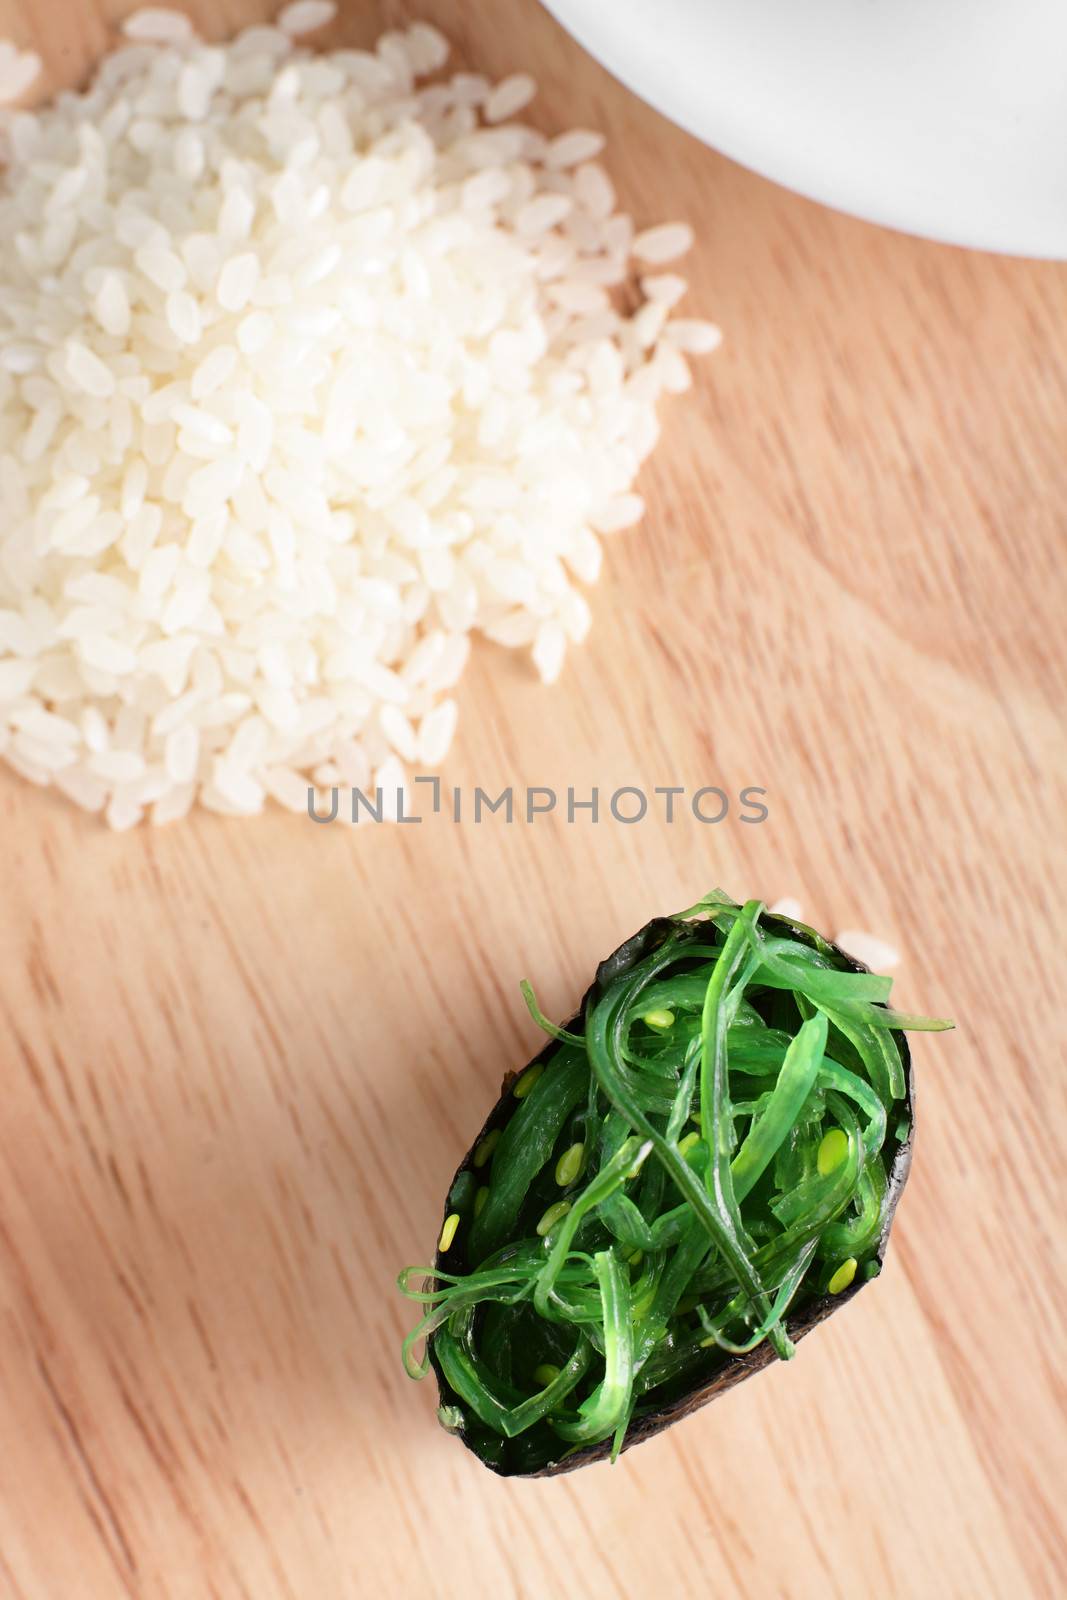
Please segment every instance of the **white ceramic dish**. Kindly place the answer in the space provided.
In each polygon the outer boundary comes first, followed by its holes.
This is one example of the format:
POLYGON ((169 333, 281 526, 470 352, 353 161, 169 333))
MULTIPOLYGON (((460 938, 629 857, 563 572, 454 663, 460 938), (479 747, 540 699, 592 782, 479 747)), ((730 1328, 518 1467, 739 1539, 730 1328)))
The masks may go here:
POLYGON ((792 189, 854 215, 943 241, 1023 255, 1067 258, 1067 0, 544 0, 561 23, 618 78, 671 119, 739 162, 792 189))

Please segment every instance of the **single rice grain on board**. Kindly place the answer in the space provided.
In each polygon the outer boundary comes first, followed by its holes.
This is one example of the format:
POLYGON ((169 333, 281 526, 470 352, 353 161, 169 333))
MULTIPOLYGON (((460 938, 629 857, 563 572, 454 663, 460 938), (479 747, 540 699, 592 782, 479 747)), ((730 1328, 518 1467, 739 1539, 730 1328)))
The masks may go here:
POLYGON ((443 762, 457 725, 456 689, 475 633, 528 652, 543 680, 553 682, 592 619, 582 588, 599 577, 604 544, 643 516, 634 479, 658 435, 657 398, 690 384, 687 356, 714 349, 719 332, 697 319, 671 320, 685 280, 657 269, 688 249, 693 235, 682 222, 634 230, 601 163, 602 136, 586 128, 546 135, 516 120, 537 89, 521 70, 494 85, 474 71, 419 83, 446 63, 447 41, 428 23, 385 34, 373 50, 316 54, 298 41, 335 15, 326 0, 299 0, 224 46, 198 41, 185 14, 154 6, 133 15, 85 93, 0 119, 0 753, 15 770, 121 828, 184 817, 195 802, 228 816, 256 813, 268 798, 299 811, 311 785, 402 786, 407 767, 443 762))

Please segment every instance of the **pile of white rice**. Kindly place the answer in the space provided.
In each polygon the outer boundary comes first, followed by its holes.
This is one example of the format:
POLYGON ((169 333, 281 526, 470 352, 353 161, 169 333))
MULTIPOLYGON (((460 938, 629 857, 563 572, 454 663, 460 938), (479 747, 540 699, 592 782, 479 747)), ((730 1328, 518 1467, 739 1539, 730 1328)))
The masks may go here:
POLYGON ((28 780, 54 786, 116 828, 180 818, 196 800, 221 814, 255 814, 269 797, 304 812, 310 783, 394 790, 407 768, 434 769, 449 749, 471 631, 528 650, 549 683, 591 619, 583 591, 601 569, 601 540, 641 518, 634 477, 657 438, 656 398, 690 384, 685 354, 713 349, 718 333, 707 323, 668 319, 686 284, 662 266, 691 243, 681 223, 634 232, 598 159, 602 138, 584 130, 548 138, 513 119, 535 92, 529 77, 440 76, 448 46, 429 25, 383 35, 375 50, 313 54, 294 38, 331 14, 324 0, 300 0, 271 27, 252 27, 224 48, 200 43, 177 13, 141 13, 86 93, 0 119, 0 752, 28 780), (624 314, 611 291, 634 278, 639 262, 639 309, 624 314))

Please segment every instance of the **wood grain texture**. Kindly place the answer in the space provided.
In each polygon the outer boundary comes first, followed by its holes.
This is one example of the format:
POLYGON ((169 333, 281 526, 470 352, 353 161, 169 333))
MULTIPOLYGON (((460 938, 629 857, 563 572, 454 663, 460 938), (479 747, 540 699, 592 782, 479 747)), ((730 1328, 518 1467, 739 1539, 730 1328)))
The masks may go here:
MULTIPOLYGON (((446 781, 468 787, 759 784, 770 792, 764 825, 601 821, 322 829, 281 814, 235 825, 204 815, 170 831, 113 837, 54 797, 1 774, 0 1048, 4 1109, 0 1178, 0 1592, 6 1600, 409 1595, 766 1597, 1050 1595, 1064 1592, 1064 1010, 1058 974, 1065 940, 1064 543, 1067 507, 1067 268, 965 254, 885 233, 792 198, 703 149, 636 102, 575 48, 531 0, 425 0, 469 64, 494 74, 529 66, 543 83, 537 114, 546 127, 603 126, 622 198, 640 220, 693 219, 692 304, 723 323, 727 344, 665 413, 665 441, 645 475, 649 521, 614 543, 590 641, 552 692, 494 647, 477 650, 446 781), (957 1034, 916 1044, 920 1144, 883 1280, 782 1365, 611 1468, 535 1484, 497 1482, 434 1425, 432 1385, 411 1386, 397 1359, 409 1312, 391 1287, 399 1265, 428 1257, 446 1181, 495 1095, 502 1069, 532 1054, 516 980, 530 974, 548 1011, 568 1011, 601 955, 657 911, 678 908, 715 883, 741 895, 797 894, 820 927, 868 926, 906 949, 897 995, 907 1007, 956 1015, 957 1034)), ((0 32, 43 51, 54 83, 79 81, 129 5, 110 0, 0 0, 0 32)), ((267 0, 189 0, 214 37, 272 9, 267 0)), ((362 41, 409 10, 353 0, 333 36, 362 41)))

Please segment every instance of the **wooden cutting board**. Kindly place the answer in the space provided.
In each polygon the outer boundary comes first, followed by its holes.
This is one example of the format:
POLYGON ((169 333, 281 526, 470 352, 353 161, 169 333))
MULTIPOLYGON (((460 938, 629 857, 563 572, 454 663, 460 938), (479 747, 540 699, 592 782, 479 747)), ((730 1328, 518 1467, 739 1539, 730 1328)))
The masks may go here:
MULTIPOLYGON (((483 645, 463 686, 460 734, 443 777, 462 790, 677 785, 766 788, 767 821, 644 820, 450 821, 447 812, 409 828, 319 826, 279 813, 248 824, 201 816, 171 830, 114 837, 51 795, 1 774, 0 1055, 4 1104, 0 1186, 0 1594, 37 1600, 181 1597, 514 1596, 1010 1596, 1063 1593, 1063 1234, 1064 550, 1067 521, 1067 267, 966 255, 840 218, 757 180, 679 133, 612 82, 529 0, 425 1, 472 68, 535 72, 544 127, 602 126, 622 199, 640 220, 693 219, 692 307, 724 325, 726 346, 664 411, 664 442, 645 475, 647 525, 613 541, 590 642, 550 692, 513 656, 483 645), (795 894, 821 928, 867 927, 901 946, 900 1003, 958 1018, 957 1034, 916 1042, 922 1129, 885 1277, 782 1366, 610 1468, 534 1485, 497 1482, 434 1425, 435 1394, 403 1377, 398 1344, 412 1314, 392 1289, 397 1268, 429 1256, 447 1180, 508 1068, 536 1043, 516 987, 529 974, 549 1012, 566 1013, 600 956, 654 913, 686 905, 717 883, 739 896, 795 894)), ((126 0, 0 0, 0 32, 41 50, 55 83, 81 80, 126 0)), ((273 10, 265 0, 186 0, 212 37, 273 10)), ((352 1, 333 37, 363 41, 410 9, 352 1)))

